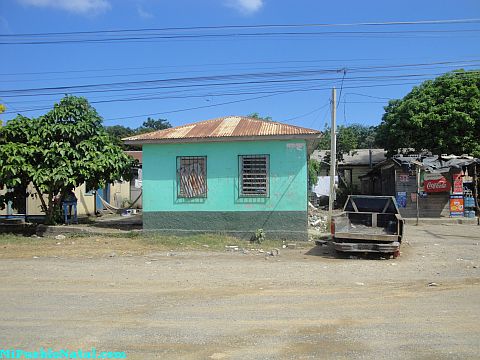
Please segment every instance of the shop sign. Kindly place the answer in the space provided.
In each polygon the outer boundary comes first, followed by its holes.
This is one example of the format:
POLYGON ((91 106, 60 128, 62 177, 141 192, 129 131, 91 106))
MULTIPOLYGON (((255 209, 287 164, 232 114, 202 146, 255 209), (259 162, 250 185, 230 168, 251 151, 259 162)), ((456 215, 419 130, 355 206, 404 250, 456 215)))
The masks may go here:
POLYGON ((455 194, 463 194, 463 179, 462 174, 460 171, 459 173, 453 174, 454 183, 453 192, 455 194))
POLYGON ((399 174, 399 181, 403 183, 408 182, 409 180, 409 175, 407 174, 399 174))
POLYGON ((451 195, 450 198, 450 216, 454 217, 455 216, 463 216, 464 214, 464 199, 462 195, 451 195))
POLYGON ((451 188, 450 184, 445 177, 441 176, 436 176, 438 177, 429 178, 431 177, 425 177, 424 184, 424 191, 428 193, 443 192, 449 192, 451 188))
POLYGON ((397 202, 398 207, 403 208, 405 208, 407 205, 407 192, 397 192, 396 200, 397 202))

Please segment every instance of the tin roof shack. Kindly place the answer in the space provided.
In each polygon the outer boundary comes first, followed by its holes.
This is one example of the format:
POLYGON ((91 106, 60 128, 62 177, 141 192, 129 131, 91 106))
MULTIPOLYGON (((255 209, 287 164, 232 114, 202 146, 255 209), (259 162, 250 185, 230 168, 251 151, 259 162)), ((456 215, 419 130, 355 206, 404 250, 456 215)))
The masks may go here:
POLYGON ((279 123, 244 117, 230 116, 186 125, 131 137, 124 139, 126 144, 143 145, 143 229, 176 234, 185 234, 215 232, 224 233, 249 239, 257 229, 263 229, 269 238, 298 239, 307 240, 307 156, 314 148, 320 136, 319 131, 279 123))
POLYGON ((397 155, 378 164, 366 175, 361 177, 362 187, 362 193, 370 195, 388 195, 395 196, 402 216, 408 218, 417 216, 417 195, 418 201, 419 217, 437 217, 464 216, 463 201, 463 196, 474 193, 473 177, 468 174, 474 174, 475 166, 480 160, 465 156, 431 156, 427 157, 416 155, 407 156, 397 155), (453 199, 461 199, 455 208, 453 199))
MULTIPOLYGON (((366 174, 377 164, 385 160, 386 160, 386 151, 383 149, 355 149, 348 153, 343 155, 343 159, 338 162, 338 170, 340 177, 341 185, 347 189, 349 194, 359 194, 361 189, 361 184, 360 177, 366 174)), ((321 162, 325 162, 325 159, 328 159, 329 150, 315 150, 312 154, 310 158, 321 162)), ((322 166, 319 176, 329 176, 329 166, 322 166)))

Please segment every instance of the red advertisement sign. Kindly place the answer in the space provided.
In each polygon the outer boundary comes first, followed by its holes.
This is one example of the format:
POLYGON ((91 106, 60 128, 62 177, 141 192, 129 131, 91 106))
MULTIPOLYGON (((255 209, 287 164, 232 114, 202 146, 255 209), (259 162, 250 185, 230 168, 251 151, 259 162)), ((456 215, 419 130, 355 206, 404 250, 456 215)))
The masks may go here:
POLYGON ((463 182, 462 173, 457 173, 453 175, 454 181, 453 193, 456 194, 463 194, 463 182))
POLYGON ((424 180, 424 186, 425 192, 429 193, 440 192, 449 192, 451 188, 451 186, 449 182, 443 177, 436 179, 424 180))

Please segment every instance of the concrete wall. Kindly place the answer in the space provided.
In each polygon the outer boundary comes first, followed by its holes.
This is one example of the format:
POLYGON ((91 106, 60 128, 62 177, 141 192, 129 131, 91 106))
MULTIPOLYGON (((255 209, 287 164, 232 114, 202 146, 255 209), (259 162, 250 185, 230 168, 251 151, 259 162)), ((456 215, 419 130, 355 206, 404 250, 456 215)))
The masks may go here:
POLYGON ((270 237, 307 239, 307 189, 306 142, 302 140, 280 141, 191 143, 185 144, 149 144, 143 146, 143 197, 144 229, 149 230, 159 230, 177 233, 206 232, 223 232, 238 235, 249 236, 262 227, 270 237), (239 197, 239 155, 258 155, 269 154, 269 197, 239 197), (177 156, 207 156, 207 197, 189 199, 177 197, 177 156))
POLYGON ((109 203, 114 206, 120 208, 124 207, 128 207, 129 202, 131 201, 130 196, 130 182, 123 181, 125 182, 115 182, 112 184, 110 184, 109 203))
MULTIPOLYGON (((77 205, 77 212, 79 216, 84 216, 93 215, 95 211, 95 197, 93 193, 87 193, 85 189, 85 185, 83 184, 75 189, 75 194, 78 200, 77 205)), ((26 201, 26 211, 28 216, 42 216, 45 214, 41 209, 41 202, 32 184, 30 184, 27 188, 29 195, 26 201)), ((7 208, 0 210, 0 215, 7 215, 7 208)), ((44 197, 45 201, 48 201, 47 197, 45 194, 44 197)), ((19 213, 14 209, 13 214, 19 213)), ((0 190, 0 191, 5 192, 5 190, 0 190)))
MULTIPOLYGON (((86 192, 85 184, 80 185, 82 186, 77 187, 74 191, 77 198, 77 214, 80 216, 85 216, 94 215, 95 211, 95 197, 93 193, 86 192)), ((29 186, 29 193, 35 196, 28 197, 27 203, 28 215, 45 215, 41 210, 41 202, 35 191, 32 186, 29 186)), ((47 202, 47 196, 44 196, 44 197, 47 202)))

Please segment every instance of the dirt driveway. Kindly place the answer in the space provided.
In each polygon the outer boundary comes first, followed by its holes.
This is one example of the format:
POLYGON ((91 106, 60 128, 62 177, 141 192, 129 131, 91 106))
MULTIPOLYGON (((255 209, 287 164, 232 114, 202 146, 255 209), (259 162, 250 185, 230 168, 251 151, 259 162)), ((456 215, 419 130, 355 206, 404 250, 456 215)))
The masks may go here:
POLYGON ((407 227, 407 243, 403 244, 401 257, 393 260, 338 259, 332 256, 327 247, 316 248, 312 245, 298 249, 280 249, 280 256, 267 256, 257 251, 208 252, 196 251, 187 252, 165 251, 145 255, 85 256, 17 258, 12 252, 0 258, 0 348, 19 348, 32 351, 42 347, 56 349, 87 350, 93 347, 102 351, 125 351, 128 359, 358 359, 478 359, 480 351, 480 227, 469 225, 407 227))

